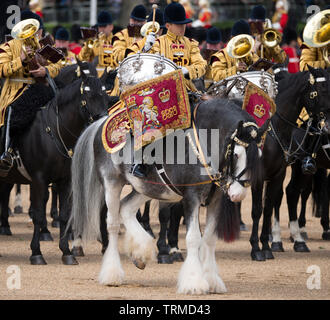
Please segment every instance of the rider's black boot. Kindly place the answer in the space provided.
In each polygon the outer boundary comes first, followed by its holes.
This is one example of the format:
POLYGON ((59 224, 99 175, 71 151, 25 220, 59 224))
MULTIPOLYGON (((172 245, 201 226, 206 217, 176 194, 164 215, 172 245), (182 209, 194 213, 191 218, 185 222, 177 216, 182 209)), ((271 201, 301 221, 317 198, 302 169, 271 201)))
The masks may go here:
POLYGON ((145 178, 146 176, 146 169, 144 165, 142 164, 133 164, 131 168, 130 173, 131 173, 135 176, 139 178, 145 178))

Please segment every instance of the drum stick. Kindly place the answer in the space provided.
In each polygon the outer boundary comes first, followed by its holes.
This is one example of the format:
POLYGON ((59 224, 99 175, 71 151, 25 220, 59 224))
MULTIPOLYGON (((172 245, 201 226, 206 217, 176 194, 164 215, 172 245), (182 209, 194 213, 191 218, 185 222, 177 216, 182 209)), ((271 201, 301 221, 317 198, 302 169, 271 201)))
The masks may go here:
POLYGON ((155 29, 155 17, 157 6, 158 8, 157 4, 153 4, 152 6, 153 12, 152 30, 154 31, 155 29))

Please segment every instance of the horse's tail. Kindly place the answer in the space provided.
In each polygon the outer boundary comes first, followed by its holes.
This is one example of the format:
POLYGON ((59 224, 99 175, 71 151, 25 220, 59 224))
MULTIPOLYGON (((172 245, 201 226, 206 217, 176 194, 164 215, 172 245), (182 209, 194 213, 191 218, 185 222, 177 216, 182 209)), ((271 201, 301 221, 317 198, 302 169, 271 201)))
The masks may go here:
POLYGON ((239 203, 235 203, 230 200, 228 196, 222 193, 220 200, 220 211, 217 217, 216 227, 218 238, 222 239, 226 242, 231 242, 239 238, 240 228, 240 220, 239 203))
POLYGON ((324 187, 328 185, 328 182, 327 173, 326 169, 321 169, 319 168, 315 174, 313 176, 312 197, 313 195, 313 216, 317 217, 321 217, 322 215, 323 210, 328 208, 328 201, 324 201, 324 200, 328 199, 328 188, 324 187))
POLYGON ((104 191, 96 170, 94 155, 94 149, 93 145, 96 134, 103 119, 101 119, 88 127, 80 137, 76 145, 71 167, 72 175, 72 214, 70 220, 75 237, 75 238, 80 237, 84 241, 97 239, 100 235, 100 215, 101 209, 104 203, 104 191))

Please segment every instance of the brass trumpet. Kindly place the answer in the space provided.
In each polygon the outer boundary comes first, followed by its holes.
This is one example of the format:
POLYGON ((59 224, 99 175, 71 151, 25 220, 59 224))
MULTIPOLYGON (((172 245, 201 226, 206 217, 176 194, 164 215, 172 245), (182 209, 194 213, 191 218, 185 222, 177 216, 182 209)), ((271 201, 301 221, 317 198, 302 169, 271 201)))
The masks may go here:
POLYGON ((23 41, 22 48, 27 56, 27 60, 30 61, 34 58, 35 53, 40 47, 39 41, 36 36, 36 34, 39 28, 39 21, 35 19, 28 19, 21 21, 14 26, 11 32, 11 36, 15 39, 23 41), (27 46, 33 50, 33 53, 27 54, 27 49, 26 51, 27 46))
POLYGON ((281 43, 282 39, 282 35, 278 31, 273 28, 266 28, 261 35, 261 42, 264 46, 272 48, 281 43))
POLYGON ((330 64, 328 56, 329 54, 328 50, 328 46, 330 42, 330 9, 324 10, 314 15, 308 22, 305 27, 303 34, 303 38, 305 43, 309 46, 315 48, 322 48, 322 54, 325 61, 330 64))
POLYGON ((142 37, 144 37, 148 35, 152 32, 155 32, 153 33, 157 34, 160 28, 160 27, 159 23, 155 21, 155 22, 150 21, 150 22, 145 23, 141 28, 140 32, 142 37))
POLYGON ((227 49, 228 55, 233 58, 237 60, 237 66, 240 61, 241 61, 249 65, 253 64, 252 52, 253 50, 254 45, 254 41, 253 37, 247 34, 241 34, 234 37, 228 42, 227 49))
POLYGON ((95 43, 98 39, 97 38, 97 30, 93 28, 84 27, 80 27, 81 34, 86 46, 90 49, 91 49, 94 47, 95 43))
POLYGON ((140 33, 142 37, 144 37, 148 35, 152 32, 156 34, 158 33, 160 29, 160 25, 159 24, 155 19, 156 10, 158 6, 155 4, 154 3, 152 7, 153 11, 153 20, 144 24, 141 28, 140 33))

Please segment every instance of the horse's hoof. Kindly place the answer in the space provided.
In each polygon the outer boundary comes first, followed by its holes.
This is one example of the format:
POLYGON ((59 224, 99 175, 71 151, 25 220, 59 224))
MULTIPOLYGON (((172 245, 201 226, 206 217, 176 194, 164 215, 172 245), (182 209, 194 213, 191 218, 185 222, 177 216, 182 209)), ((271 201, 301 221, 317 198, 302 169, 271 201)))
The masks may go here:
POLYGON ((257 250, 259 251, 251 251, 251 257, 253 261, 265 261, 266 259, 265 255, 263 251, 257 250))
POLYGON ((301 241, 295 241, 294 244, 294 251, 297 252, 310 252, 310 251, 305 242, 301 241))
POLYGON ((266 259, 274 259, 274 257, 271 250, 270 249, 266 249, 261 251, 264 253, 266 259))
POLYGON ((184 258, 181 252, 172 252, 174 253, 170 253, 170 256, 174 263, 175 262, 183 262, 184 260, 184 258))
POLYGON ((74 257, 81 257, 85 256, 84 253, 83 248, 80 246, 76 247, 73 247, 71 252, 74 257))
POLYGON ((322 239, 325 240, 330 240, 330 230, 326 230, 328 231, 324 231, 322 234, 322 239))
POLYGON ((14 213, 17 214, 22 214, 23 213, 23 209, 22 206, 16 206, 14 209, 14 213))
POLYGON ((145 270, 146 265, 142 260, 138 259, 134 260, 133 261, 134 265, 139 269, 143 270, 144 268, 145 270))
POLYGON ((73 255, 63 255, 62 257, 62 261, 64 265, 78 265, 78 262, 73 255))
POLYGON ((11 233, 10 227, 0 227, 0 235, 5 235, 10 236, 12 235, 12 231, 11 233))
POLYGON ((56 210, 52 210, 50 213, 51 218, 55 219, 54 218, 54 217, 58 217, 58 211, 56 210))
POLYGON ((301 234, 300 232, 301 236, 305 241, 308 240, 308 236, 307 232, 301 232, 301 234))
POLYGON ((60 228, 60 222, 58 220, 54 220, 51 222, 51 226, 54 228, 60 228))
POLYGON ((171 256, 169 255, 158 255, 157 257, 159 265, 160 264, 173 264, 173 261, 171 256))
POLYGON ((51 233, 47 232, 43 233, 40 234, 40 239, 38 240, 43 241, 54 241, 52 236, 51 233))
POLYGON ((31 265, 47 265, 46 261, 45 260, 42 255, 35 255, 30 257, 30 261, 31 265))
POLYGON ((282 242, 272 242, 271 246, 272 252, 284 252, 284 250, 282 242))

